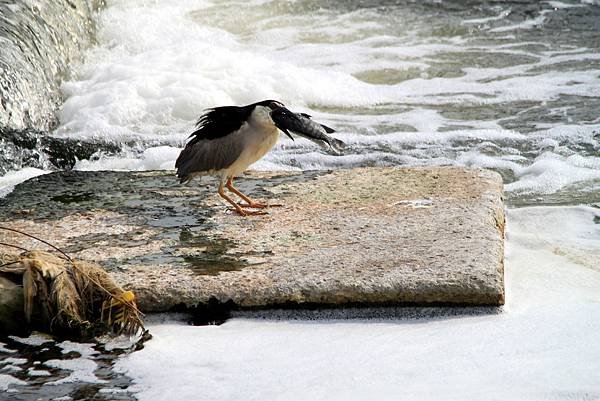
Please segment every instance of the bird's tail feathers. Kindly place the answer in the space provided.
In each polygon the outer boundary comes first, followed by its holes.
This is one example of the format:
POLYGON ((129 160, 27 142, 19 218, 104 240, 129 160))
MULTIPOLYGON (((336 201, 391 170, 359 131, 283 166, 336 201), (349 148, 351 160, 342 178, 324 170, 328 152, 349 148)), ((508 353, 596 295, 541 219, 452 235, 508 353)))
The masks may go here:
POLYGON ((176 161, 175 166, 177 170, 176 174, 179 179, 181 185, 188 182, 193 178, 193 176, 190 171, 190 163, 193 155, 191 151, 190 147, 185 147, 187 148, 183 149, 176 161))
POLYGON ((186 184, 190 182, 193 178, 193 176, 189 175, 188 176, 180 177, 178 176, 180 185, 181 184, 186 184))

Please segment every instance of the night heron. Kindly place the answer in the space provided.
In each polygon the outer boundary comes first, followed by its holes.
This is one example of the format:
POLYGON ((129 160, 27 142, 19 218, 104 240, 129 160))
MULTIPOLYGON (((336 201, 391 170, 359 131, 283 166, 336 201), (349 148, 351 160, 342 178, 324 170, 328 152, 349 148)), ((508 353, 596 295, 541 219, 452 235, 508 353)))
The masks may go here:
POLYGON ((274 146, 278 139, 280 129, 293 140, 291 132, 321 144, 326 144, 337 151, 343 148, 343 142, 327 135, 335 131, 327 126, 313 122, 307 114, 290 112, 282 103, 272 100, 267 100, 244 106, 226 106, 209 109, 199 118, 194 132, 190 135, 190 139, 176 161, 177 175, 181 183, 186 183, 198 175, 217 175, 220 179, 218 194, 233 206, 234 210, 241 215, 264 214, 263 210, 247 210, 251 209, 264 209, 267 205, 254 201, 233 186, 233 178, 246 170, 248 166, 260 159, 274 146), (224 187, 239 197, 246 203, 238 203, 225 193, 224 187))

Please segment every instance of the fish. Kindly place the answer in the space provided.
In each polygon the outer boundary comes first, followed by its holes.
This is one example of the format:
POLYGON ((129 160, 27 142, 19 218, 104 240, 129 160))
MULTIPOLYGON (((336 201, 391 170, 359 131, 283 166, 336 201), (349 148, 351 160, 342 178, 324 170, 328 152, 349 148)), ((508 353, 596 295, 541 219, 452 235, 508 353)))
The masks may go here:
POLYGON ((272 111, 270 115, 275 125, 289 137, 294 140, 290 132, 310 140, 322 146, 327 146, 337 152, 341 152, 346 146, 344 142, 340 140, 327 135, 336 131, 335 130, 323 124, 318 123, 312 120, 310 115, 303 113, 295 113, 284 107, 280 107, 272 111))

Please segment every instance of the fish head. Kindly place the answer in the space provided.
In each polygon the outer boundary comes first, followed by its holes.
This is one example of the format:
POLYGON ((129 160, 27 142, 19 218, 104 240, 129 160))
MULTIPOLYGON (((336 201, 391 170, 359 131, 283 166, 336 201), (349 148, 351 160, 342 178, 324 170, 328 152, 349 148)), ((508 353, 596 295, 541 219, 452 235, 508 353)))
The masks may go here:
POLYGON ((289 137, 294 140, 293 136, 290 134, 289 130, 297 129, 298 125, 300 121, 299 116, 282 105, 273 109, 270 114, 271 118, 277 127, 289 137))

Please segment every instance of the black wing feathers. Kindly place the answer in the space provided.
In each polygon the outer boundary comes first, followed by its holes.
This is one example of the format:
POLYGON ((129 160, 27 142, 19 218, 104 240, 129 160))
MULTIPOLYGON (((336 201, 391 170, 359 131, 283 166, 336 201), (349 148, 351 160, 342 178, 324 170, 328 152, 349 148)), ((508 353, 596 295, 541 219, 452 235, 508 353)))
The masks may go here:
POLYGON ((196 130, 189 136, 194 138, 185 146, 191 146, 200 140, 205 139, 211 140, 223 137, 239 129, 248 118, 253 109, 246 107, 226 106, 209 109, 200 117, 196 125, 196 130))
POLYGON ((196 130, 190 135, 190 139, 176 161, 177 174, 182 182, 189 180, 192 173, 223 169, 231 165, 237 158, 241 152, 241 144, 219 140, 240 129, 252 112, 253 107, 224 106, 209 109, 197 120, 196 130))

